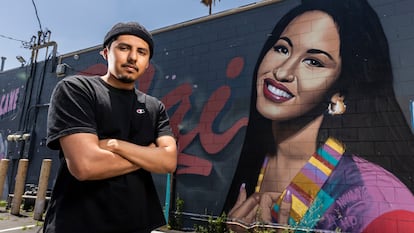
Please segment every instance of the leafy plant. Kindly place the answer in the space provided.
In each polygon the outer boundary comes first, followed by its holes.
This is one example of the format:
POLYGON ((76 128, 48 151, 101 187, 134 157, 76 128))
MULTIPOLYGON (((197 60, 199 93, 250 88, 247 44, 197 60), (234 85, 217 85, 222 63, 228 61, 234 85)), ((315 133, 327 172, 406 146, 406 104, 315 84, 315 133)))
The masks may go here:
POLYGON ((0 200, 0 207, 6 207, 7 205, 7 201, 3 200, 0 200))
POLYGON ((171 216, 169 219, 168 228, 170 229, 177 230, 181 230, 183 227, 183 220, 182 215, 184 208, 184 200, 178 197, 177 196, 175 203, 175 211, 171 216))
POLYGON ((207 224, 203 225, 196 225, 195 227, 195 231, 198 233, 212 233, 210 232, 219 233, 225 233, 230 232, 227 230, 226 223, 227 217, 225 213, 222 213, 222 215, 218 217, 209 216, 208 221, 207 219, 207 224))

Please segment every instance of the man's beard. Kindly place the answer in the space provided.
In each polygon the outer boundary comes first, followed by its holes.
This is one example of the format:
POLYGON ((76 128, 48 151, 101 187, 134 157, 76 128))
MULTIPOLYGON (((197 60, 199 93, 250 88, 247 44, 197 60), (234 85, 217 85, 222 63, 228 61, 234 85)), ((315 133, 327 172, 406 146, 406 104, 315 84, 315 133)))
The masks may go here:
POLYGON ((117 76, 117 80, 123 83, 127 84, 135 82, 135 80, 131 78, 130 78, 127 76, 119 76, 118 78, 117 76))

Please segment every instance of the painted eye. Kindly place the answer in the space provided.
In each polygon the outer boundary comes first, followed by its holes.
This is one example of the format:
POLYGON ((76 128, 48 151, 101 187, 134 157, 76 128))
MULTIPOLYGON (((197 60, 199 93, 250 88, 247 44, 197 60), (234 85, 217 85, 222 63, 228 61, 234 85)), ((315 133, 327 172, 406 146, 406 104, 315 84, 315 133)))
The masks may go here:
POLYGON ((324 67, 324 66, 319 60, 308 58, 310 59, 306 59, 303 61, 304 63, 314 67, 324 67))
POLYGON ((287 48, 284 46, 279 45, 275 45, 273 48, 274 51, 280 53, 280 54, 289 55, 289 51, 288 48, 287 48))

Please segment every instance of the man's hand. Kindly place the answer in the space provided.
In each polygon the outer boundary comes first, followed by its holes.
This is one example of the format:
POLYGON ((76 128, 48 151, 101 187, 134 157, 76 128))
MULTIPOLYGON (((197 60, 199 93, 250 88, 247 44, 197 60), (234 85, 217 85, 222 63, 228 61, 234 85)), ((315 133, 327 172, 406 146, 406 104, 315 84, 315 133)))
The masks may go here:
POLYGON ((118 148, 119 144, 117 140, 115 139, 102 139, 104 140, 100 140, 99 143, 100 148, 111 151, 112 152, 113 152, 118 148))
POLYGON ((123 140, 115 139, 103 139, 99 141, 99 148, 107 150, 120 156, 134 164, 138 167, 142 168, 150 172, 158 173, 163 174, 173 172, 175 171, 177 163, 177 147, 175 139, 171 136, 162 136, 157 138, 155 143, 151 143, 150 145, 146 146, 137 145, 123 140))
POLYGON ((77 133, 62 137, 59 139, 69 171, 75 178, 81 181, 88 180, 100 180, 126 174, 140 168, 128 160, 122 157, 110 150, 108 145, 114 146, 110 140, 99 140, 97 135, 88 133, 77 133))
MULTIPOLYGON (((99 146, 103 149, 108 150, 112 152, 115 152, 119 147, 119 141, 116 139, 103 139, 99 141, 99 146)), ((147 146, 153 148, 157 146, 156 145, 155 143, 151 143, 151 144, 147 146)))

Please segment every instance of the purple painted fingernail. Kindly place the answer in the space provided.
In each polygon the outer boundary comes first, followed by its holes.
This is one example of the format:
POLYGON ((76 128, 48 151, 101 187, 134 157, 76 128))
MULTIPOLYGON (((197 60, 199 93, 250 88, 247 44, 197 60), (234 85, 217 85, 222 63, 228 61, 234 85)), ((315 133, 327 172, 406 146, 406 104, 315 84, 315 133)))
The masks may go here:
POLYGON ((287 190, 284 200, 284 202, 286 202, 291 203, 292 201, 292 196, 290 190, 287 190))
POLYGON ((245 189, 246 184, 244 183, 242 183, 240 187, 240 190, 245 189))

